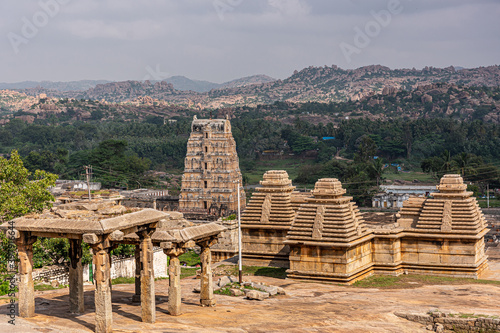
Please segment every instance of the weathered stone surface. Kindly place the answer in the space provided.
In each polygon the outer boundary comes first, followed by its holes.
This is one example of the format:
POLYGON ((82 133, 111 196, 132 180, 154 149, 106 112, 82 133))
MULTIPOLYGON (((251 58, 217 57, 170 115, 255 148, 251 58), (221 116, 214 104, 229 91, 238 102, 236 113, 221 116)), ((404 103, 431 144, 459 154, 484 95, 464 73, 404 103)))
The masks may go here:
POLYGON ((206 306, 210 307, 215 306, 216 302, 213 295, 213 280, 211 264, 211 254, 210 247, 216 242, 216 238, 211 240, 207 240, 199 244, 201 248, 201 252, 200 256, 201 264, 200 291, 200 302, 202 306, 206 306))
POLYGON ((232 288, 229 290, 231 294, 231 296, 242 296, 246 294, 241 290, 236 288, 232 288))
POLYGON ((281 287, 277 287, 277 294, 280 295, 286 295, 286 293, 285 289, 281 287))
POLYGON ((179 260, 178 256, 182 253, 179 251, 169 251, 168 254, 170 256, 169 269, 168 267, 169 275, 169 286, 168 309, 169 313, 174 316, 177 316, 181 314, 181 288, 180 279, 181 269, 179 260))
POLYGON ((155 288, 153 261, 153 248, 150 233, 144 232, 140 235, 141 239, 141 262, 142 266, 141 273, 141 299, 142 321, 148 323, 154 323, 156 319, 155 288))
POLYGON ((217 283, 220 288, 222 288, 229 284, 231 284, 233 282, 229 276, 224 276, 220 278, 219 277, 218 283, 217 283))
POLYGON ((108 333, 112 332, 112 324, 113 320, 112 315, 111 285, 110 276, 110 263, 109 250, 101 248, 93 248, 94 252, 95 278, 95 293, 96 323, 95 331, 99 333, 108 333))
POLYGON ((438 188, 439 192, 433 193, 431 198, 413 198, 405 202, 397 218, 397 223, 389 228, 369 230, 360 218, 359 212, 349 198, 340 196, 345 192, 337 180, 325 179, 318 181, 313 192, 314 197, 306 199, 307 203, 301 205, 285 242, 291 247, 289 278, 310 278, 348 283, 370 276, 373 272, 397 275, 407 272, 411 274, 429 274, 459 277, 478 278, 487 267, 487 262, 484 250, 484 236, 487 232, 485 220, 477 203, 459 175, 444 175, 438 188))
POLYGON ((267 298, 269 298, 269 293, 255 290, 251 290, 246 293, 246 295, 247 299, 252 300, 257 300, 261 301, 267 298))
POLYGON ((288 234, 285 243, 290 246, 290 263, 289 278, 308 278, 323 279, 341 282, 349 282, 358 275, 367 273, 371 268, 371 251, 369 231, 356 205, 352 201, 352 197, 343 197, 345 191, 338 180, 325 178, 319 180, 316 184, 311 197, 306 199, 306 203, 301 205, 288 234))
MULTIPOLYGON (((238 189, 238 184, 242 184, 242 178, 239 166, 239 162, 236 151, 236 145, 231 132, 231 125, 229 119, 198 119, 194 118, 192 123, 190 137, 187 144, 187 152, 185 160, 185 169, 182 178, 181 192, 179 198, 179 207, 182 212, 198 211, 206 214, 225 215, 224 212, 236 211, 238 207, 237 197, 238 189)), ((241 188, 240 195, 241 210, 246 205, 245 192, 241 188)))
POLYGON ((284 244, 288 230, 290 229, 295 213, 292 206, 291 199, 292 193, 295 188, 292 184, 286 171, 282 170, 272 170, 265 173, 261 182, 262 187, 257 187, 251 198, 247 207, 243 213, 241 218, 243 257, 245 264, 265 266, 288 267, 288 261, 289 247, 284 244))
POLYGON ((33 268, 33 244, 36 240, 34 238, 30 238, 27 234, 21 232, 21 235, 17 242, 19 261, 19 302, 19 316, 25 318, 33 317, 35 313, 34 284, 32 276, 33 268))
POLYGON ((253 287, 259 289, 260 289, 266 292, 271 296, 277 295, 278 293, 278 287, 274 286, 269 286, 261 284, 253 284, 253 287))

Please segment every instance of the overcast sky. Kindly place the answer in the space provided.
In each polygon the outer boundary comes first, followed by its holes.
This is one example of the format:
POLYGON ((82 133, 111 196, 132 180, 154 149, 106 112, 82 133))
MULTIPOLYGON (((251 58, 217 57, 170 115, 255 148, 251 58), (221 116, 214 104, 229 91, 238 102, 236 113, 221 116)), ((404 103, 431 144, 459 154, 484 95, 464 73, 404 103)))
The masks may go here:
POLYGON ((371 64, 379 64, 394 68, 421 68, 425 66, 445 67, 450 65, 472 67, 500 64, 500 0, 412 0, 140 0, 5 0, 0 2, 0 82, 14 82, 28 80, 64 81, 90 79, 123 80, 161 79, 174 75, 184 75, 190 78, 220 82, 256 74, 266 74, 276 78, 286 78, 295 71, 310 66, 337 65, 343 68, 354 68, 371 64))

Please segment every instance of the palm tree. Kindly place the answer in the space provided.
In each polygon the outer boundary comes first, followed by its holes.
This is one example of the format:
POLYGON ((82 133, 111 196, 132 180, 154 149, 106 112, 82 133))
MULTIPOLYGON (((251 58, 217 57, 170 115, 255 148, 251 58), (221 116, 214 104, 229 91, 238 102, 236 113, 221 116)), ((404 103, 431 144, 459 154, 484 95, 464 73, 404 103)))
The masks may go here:
POLYGON ((368 168, 369 174, 377 180, 377 188, 380 184, 381 179, 382 181, 383 173, 385 172, 383 159, 381 158, 376 158, 378 159, 373 159, 368 168))
POLYGON ((443 161, 442 170, 448 172, 449 172, 452 170, 453 162, 451 155, 451 153, 447 150, 445 150, 441 155, 441 157, 443 161))

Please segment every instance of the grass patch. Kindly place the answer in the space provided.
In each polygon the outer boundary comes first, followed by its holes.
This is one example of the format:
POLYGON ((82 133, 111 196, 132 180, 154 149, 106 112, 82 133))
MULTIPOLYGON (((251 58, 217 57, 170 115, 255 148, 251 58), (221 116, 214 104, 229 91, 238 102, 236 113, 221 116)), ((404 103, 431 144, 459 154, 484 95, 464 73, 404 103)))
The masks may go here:
MULTIPOLYGON (((490 208, 499 208, 500 206, 500 199, 491 199, 490 197, 489 204, 490 208)), ((481 208, 487 208, 487 201, 488 200, 480 198, 482 199, 477 198, 478 203, 481 208)))
POLYGON ((200 256, 193 251, 194 250, 189 250, 189 251, 179 256, 179 260, 182 266, 184 263, 188 266, 194 266, 198 264, 201 264, 200 256))
POLYGON ((225 286, 226 287, 216 290, 214 290, 214 294, 218 294, 222 295, 233 296, 231 293, 230 289, 240 289, 255 290, 263 292, 265 292, 264 290, 250 286, 245 285, 245 286, 242 287, 238 282, 234 282, 225 286))
POLYGON ((112 279, 112 285, 119 284, 134 284, 135 282, 135 278, 133 277, 117 277, 119 278, 112 279))
MULTIPOLYGON (((489 315, 470 313, 450 313, 445 315, 448 317, 457 318, 465 318, 463 319, 472 318, 485 318, 498 319, 499 317, 495 315, 489 315)), ((431 312, 428 313, 431 314, 431 312)))
POLYGON ((61 289, 66 288, 70 285, 64 285, 62 284, 57 287, 53 287, 52 285, 48 284, 38 284, 34 286, 34 290, 37 291, 47 291, 61 289))
POLYGON ((486 284, 500 287, 500 281, 480 280, 465 278, 442 277, 438 276, 418 275, 402 275, 397 277, 391 276, 385 276, 375 275, 377 276, 372 276, 360 281, 355 282, 351 287, 364 288, 395 289, 414 288, 424 285, 446 285, 481 284, 486 284))
MULTIPOLYGON (((275 278, 284 279, 287 277, 286 268, 265 267, 251 266, 243 266, 242 271, 243 275, 252 276, 263 276, 275 278)), ((218 267, 224 271, 222 275, 229 275, 238 276, 239 273, 238 266, 220 266, 218 267)))
POLYGON ((200 268, 187 268, 181 267, 181 279, 184 278, 194 276, 196 275, 196 271, 200 268))

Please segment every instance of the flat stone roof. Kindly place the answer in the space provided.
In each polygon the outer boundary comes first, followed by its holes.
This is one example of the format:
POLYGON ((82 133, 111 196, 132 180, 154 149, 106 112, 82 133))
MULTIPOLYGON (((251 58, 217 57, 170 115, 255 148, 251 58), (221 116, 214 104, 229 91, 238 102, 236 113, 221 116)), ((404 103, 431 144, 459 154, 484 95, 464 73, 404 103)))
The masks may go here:
MULTIPOLYGON (((108 202, 102 201, 87 201, 57 206, 38 214, 31 214, 15 219, 14 228, 19 231, 25 231, 41 233, 56 233, 82 235, 88 233, 93 233, 97 235, 109 234, 117 230, 121 230, 160 221, 161 219, 168 218, 169 214, 152 209, 131 209, 108 202)), ((6 230, 10 227, 7 222, 0 226, 0 230, 6 230)))

